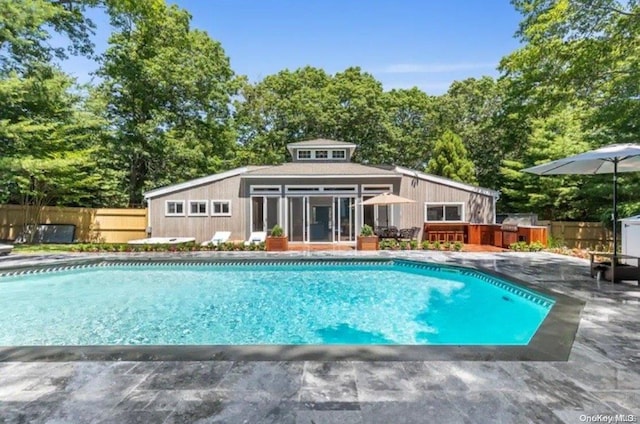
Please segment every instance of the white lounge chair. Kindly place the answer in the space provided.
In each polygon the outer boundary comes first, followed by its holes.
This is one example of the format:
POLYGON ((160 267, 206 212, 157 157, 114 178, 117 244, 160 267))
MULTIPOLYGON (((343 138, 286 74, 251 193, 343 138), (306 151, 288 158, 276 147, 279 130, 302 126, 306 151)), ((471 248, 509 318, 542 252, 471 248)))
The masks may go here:
POLYGON ((131 245, 136 245, 159 244, 164 244, 173 245, 185 243, 194 242, 196 238, 190 237, 152 237, 150 238, 133 240, 129 240, 127 243, 131 245))
POLYGON ((8 255, 12 250, 14 246, 10 245, 0 244, 0 256, 8 255))
POLYGON ((267 232, 261 231, 259 232, 252 232, 248 240, 244 243, 245 245, 258 244, 266 241, 267 232))
POLYGON ((201 246, 206 246, 211 245, 216 246, 221 243, 227 242, 231 236, 231 232, 227 231, 216 231, 212 238, 209 240, 202 243, 201 242, 201 246))

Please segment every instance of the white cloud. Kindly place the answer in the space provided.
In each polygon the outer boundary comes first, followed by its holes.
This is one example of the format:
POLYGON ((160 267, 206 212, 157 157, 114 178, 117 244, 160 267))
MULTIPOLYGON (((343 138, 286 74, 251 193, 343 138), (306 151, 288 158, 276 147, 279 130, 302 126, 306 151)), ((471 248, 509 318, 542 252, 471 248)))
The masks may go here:
POLYGON ((379 73, 399 74, 420 73, 443 73, 469 70, 486 69, 495 69, 499 63, 496 62, 482 62, 478 63, 444 63, 422 64, 412 64, 408 63, 404 64, 394 64, 387 66, 379 71, 379 73))

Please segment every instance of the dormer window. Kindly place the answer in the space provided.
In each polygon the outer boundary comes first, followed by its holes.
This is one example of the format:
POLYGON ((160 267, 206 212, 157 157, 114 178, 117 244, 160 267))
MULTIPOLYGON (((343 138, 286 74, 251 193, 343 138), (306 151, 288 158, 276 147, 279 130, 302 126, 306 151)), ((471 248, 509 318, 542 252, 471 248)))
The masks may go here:
POLYGON ((346 151, 344 150, 332 150, 331 154, 331 158, 334 159, 345 159, 346 155, 346 151))
POLYGON ((309 150, 298 150, 297 153, 297 158, 300 159, 311 159, 311 151, 309 150))
POLYGON ((315 152, 315 159, 327 159, 328 157, 328 151, 326 150, 318 150, 316 151, 315 152))

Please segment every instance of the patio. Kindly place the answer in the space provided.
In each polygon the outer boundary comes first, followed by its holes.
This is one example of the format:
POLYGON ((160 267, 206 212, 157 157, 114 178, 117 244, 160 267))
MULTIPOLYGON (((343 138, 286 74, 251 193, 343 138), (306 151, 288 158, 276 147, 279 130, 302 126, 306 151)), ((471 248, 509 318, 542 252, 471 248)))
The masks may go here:
MULTIPOLYGON (((589 275, 588 261, 546 253, 465 253, 416 251, 372 252, 333 251, 303 253, 310 256, 390 256, 483 266, 577 298, 586 302, 569 362, 428 361, 424 362, 367 362, 353 361, 331 362, 243 362, 223 361, 183 362, 0 362, 0 422, 188 423, 192 422, 355 423, 423 422, 427 419, 434 422, 580 422, 593 415, 640 414, 640 289, 636 286, 603 284, 600 291, 589 275)), ((48 262, 53 264, 80 257, 96 257, 88 254, 62 255, 16 256, 0 260, 0 266, 48 262)), ((216 255, 247 256, 245 252, 199 252, 190 255, 196 257, 216 255)), ((273 253, 251 252, 251 256, 261 255, 273 257, 273 253)), ((278 255, 300 255, 300 252, 286 252, 278 255)))

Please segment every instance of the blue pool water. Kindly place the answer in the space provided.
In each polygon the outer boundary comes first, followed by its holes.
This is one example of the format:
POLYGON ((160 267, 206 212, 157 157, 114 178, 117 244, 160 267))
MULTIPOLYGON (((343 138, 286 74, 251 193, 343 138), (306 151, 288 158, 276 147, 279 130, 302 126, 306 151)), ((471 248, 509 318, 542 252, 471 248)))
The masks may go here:
POLYGON ((401 263, 385 264, 366 264, 310 265, 158 265, 97 267, 0 278, 0 346, 33 345, 191 345, 214 344, 234 345, 255 344, 403 344, 522 345, 527 344, 549 311, 551 306, 482 280, 476 276, 430 269, 412 268, 401 263))

